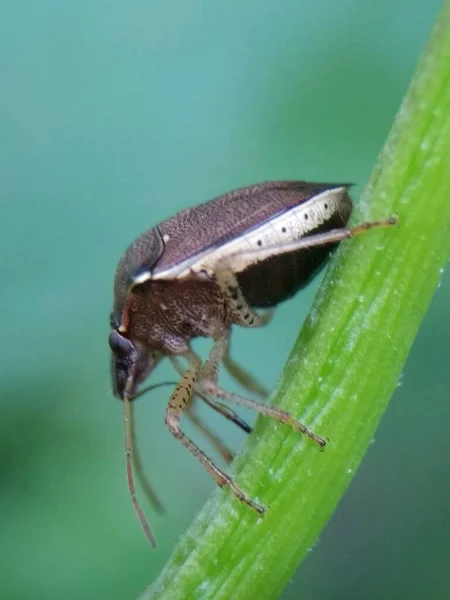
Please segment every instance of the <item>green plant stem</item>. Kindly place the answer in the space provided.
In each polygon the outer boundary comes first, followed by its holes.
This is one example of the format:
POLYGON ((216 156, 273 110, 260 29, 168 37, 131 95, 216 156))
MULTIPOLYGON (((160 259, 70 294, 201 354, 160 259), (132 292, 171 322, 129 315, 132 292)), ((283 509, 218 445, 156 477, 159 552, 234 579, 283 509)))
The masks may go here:
POLYGON ((377 230, 342 244, 327 275, 286 367, 273 402, 292 413, 330 441, 324 453, 284 425, 261 419, 232 468, 237 481, 248 494, 271 507, 262 520, 233 498, 229 492, 217 490, 179 544, 159 578, 142 598, 149 599, 211 599, 215 600, 277 598, 308 550, 312 547, 355 474, 398 381, 406 357, 450 255, 450 0, 445 3, 413 80, 360 205, 364 219, 382 218, 398 212, 400 223, 395 229, 377 230))

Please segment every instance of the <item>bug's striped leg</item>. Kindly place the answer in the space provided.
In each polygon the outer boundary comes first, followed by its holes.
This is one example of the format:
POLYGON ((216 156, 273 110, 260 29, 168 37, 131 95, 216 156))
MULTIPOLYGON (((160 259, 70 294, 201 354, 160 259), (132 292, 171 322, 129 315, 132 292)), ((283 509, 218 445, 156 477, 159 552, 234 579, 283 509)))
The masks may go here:
POLYGON ((256 393, 265 399, 269 394, 255 379, 230 357, 230 348, 231 330, 228 328, 221 331, 217 338, 215 343, 210 352, 206 361, 203 366, 200 376, 200 381, 208 381, 217 384, 218 378, 218 371, 221 363, 223 363, 232 377, 246 389, 256 393))
MULTIPOLYGON (((387 219, 363 222, 352 227, 336 229, 330 231, 303 236, 297 240, 278 245, 263 247, 259 249, 252 249, 238 252, 224 259, 225 263, 219 262, 219 273, 224 273, 221 276, 221 283, 217 280, 223 293, 229 298, 234 293, 233 282, 237 282, 236 276, 233 274, 234 280, 230 279, 232 288, 226 286, 226 278, 231 267, 227 270, 226 265, 232 265, 234 273, 238 273, 248 267, 249 261, 258 262, 275 256, 299 251, 300 250, 336 243, 365 233, 370 229, 390 227, 397 224, 398 219, 395 215, 387 219)), ((249 323, 250 317, 243 316, 241 322, 235 322, 242 326, 251 327, 260 326, 260 322, 258 325, 249 323)), ((242 292, 240 293, 237 302, 241 303, 242 292)))
POLYGON ((289 413, 280 409, 266 405, 261 404, 255 401, 227 391, 220 387, 212 381, 204 381, 200 384, 204 392, 216 398, 237 404, 245 407, 276 420, 282 423, 290 425, 295 430, 306 435, 312 440, 321 448, 325 447, 326 443, 325 439, 317 435, 305 425, 297 420, 289 413))
POLYGON ((185 372, 181 381, 176 387, 170 399, 166 412, 166 423, 171 434, 183 444, 199 461, 210 474, 220 487, 228 486, 235 496, 254 510, 260 515, 264 514, 265 510, 262 506, 251 500, 234 482, 233 478, 218 467, 213 462, 181 429, 180 425, 181 417, 183 413, 191 402, 194 393, 194 387, 200 374, 201 368, 201 360, 193 352, 189 352, 184 356, 189 362, 189 367, 185 372))
POLYGON ((240 288, 236 274, 246 269, 251 262, 259 262, 275 256, 299 251, 304 249, 336 243, 364 233, 370 229, 388 227, 397 224, 398 219, 395 215, 387 219, 363 222, 353 227, 336 229, 329 231, 305 236, 293 241, 278 245, 268 246, 257 249, 244 250, 223 258, 216 263, 214 270, 214 278, 224 297, 233 323, 245 327, 260 327, 266 324, 272 315, 271 310, 261 314, 256 313, 247 302, 240 288))
POLYGON ((191 405, 186 412, 189 419, 193 424, 204 436, 220 454, 227 464, 231 463, 234 458, 234 454, 227 446, 203 421, 197 413, 193 410, 191 405))
POLYGON ((214 274, 215 280, 223 295, 232 318, 233 323, 246 327, 252 328, 264 326, 269 320, 271 316, 271 311, 260 314, 253 311, 247 302, 241 290, 230 260, 227 258, 218 262, 215 267, 214 274))
POLYGON ((200 393, 196 389, 196 396, 200 397, 204 402, 214 410, 219 413, 228 420, 232 422, 240 428, 240 429, 246 433, 252 433, 252 427, 245 421, 234 411, 226 405, 211 398, 210 397, 200 393))
POLYGON ((229 330, 223 332, 222 336, 214 345, 201 371, 198 384, 202 392, 215 398, 235 403, 249 408, 283 423, 289 424, 295 430, 306 435, 318 444, 322 448, 326 445, 326 441, 317 435, 287 412, 277 408, 261 404, 252 400, 227 391, 217 385, 218 371, 219 366, 226 352, 229 336, 229 330))
MULTIPOLYGON (((295 241, 284 244, 239 252, 220 261, 216 264, 215 278, 227 302, 235 323, 245 327, 255 327, 263 325, 267 320, 267 316, 254 313, 247 303, 240 288, 235 274, 245 269, 251 261, 261 261, 277 255, 298 251, 304 249, 331 244, 362 234, 371 229, 394 226, 397 222, 397 216, 382 220, 363 222, 353 227, 337 229, 326 232, 303 237, 295 241)), ((245 380, 246 373, 242 378, 236 367, 238 367, 227 354, 228 337, 224 336, 214 347, 203 370, 199 385, 203 392, 216 398, 242 405, 288 425, 311 438, 322 448, 326 445, 326 441, 317 435, 285 411, 258 403, 254 401, 226 391, 217 385, 217 375, 218 365, 222 362, 228 366, 232 375, 240 382, 245 380)))
POLYGON ((229 347, 228 345, 227 351, 223 358, 223 364, 230 375, 246 390, 255 394, 262 399, 267 398, 269 394, 267 390, 249 373, 230 356, 229 347))
MULTIPOLYGON (((195 399, 197 395, 197 391, 193 396, 187 408, 186 413, 188 417, 195 427, 200 431, 219 453, 227 463, 231 463, 234 457, 234 454, 214 432, 208 427, 194 410, 195 399)), ((217 404, 233 413, 230 409, 224 405, 217 403, 203 395, 201 395, 202 399, 207 403, 211 405, 217 410, 217 404)), ((175 356, 173 358, 172 362, 179 373, 183 376, 183 369, 175 356)))
MULTIPOLYGON (((214 410, 236 425, 246 433, 251 433, 252 429, 238 414, 226 405, 212 399, 196 389, 196 396, 200 397, 204 402, 214 410)), ((172 363, 180 375, 183 375, 184 371, 176 357, 169 357, 172 363)), ((195 403, 195 398, 194 396, 191 406, 195 403)), ((213 436, 212 432, 209 433, 213 436)))

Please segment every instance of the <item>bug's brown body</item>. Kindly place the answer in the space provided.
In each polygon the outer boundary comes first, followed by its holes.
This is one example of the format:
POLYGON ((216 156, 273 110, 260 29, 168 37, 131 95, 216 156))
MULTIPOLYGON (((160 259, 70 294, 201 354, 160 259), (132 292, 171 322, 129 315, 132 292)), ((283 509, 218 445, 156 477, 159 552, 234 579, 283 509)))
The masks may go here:
MULTIPOLYGON (((242 423, 234 412, 211 398, 227 400, 246 405, 286 423, 324 446, 325 442, 287 413, 229 393, 217 385, 218 367, 223 362, 233 376, 249 390, 261 393, 261 387, 229 357, 230 330, 233 325, 256 327, 264 325, 268 316, 256 313, 254 308, 271 308, 304 287, 326 260, 332 246, 344 239, 374 226, 391 224, 392 220, 362 224, 352 229, 345 228, 353 208, 345 185, 321 184, 287 181, 260 184, 227 193, 204 204, 182 211, 140 236, 123 255, 116 273, 110 339, 114 393, 125 401, 126 412, 130 401, 138 394, 138 388, 165 355, 180 369, 175 356, 185 357, 189 365, 170 400, 166 415, 166 423, 172 433, 195 455, 221 486, 228 485, 237 497, 262 514, 265 510, 246 496, 228 475, 217 467, 180 429, 181 413, 190 407, 195 392, 204 398, 211 406, 242 427, 242 423), (212 337, 215 343, 205 363, 191 350, 190 341, 197 336, 212 337)), ((153 540, 135 497, 130 464, 128 460, 129 481, 134 503, 149 538, 153 540)), ((131 444, 127 428, 127 455, 131 456, 131 444)))
MULTIPOLYGON (((133 315, 127 327, 128 338, 141 341, 148 349, 166 353, 183 353, 191 338, 199 336, 213 336, 218 326, 232 325, 234 320, 214 279, 197 273, 183 278, 163 279, 150 279, 133 288, 136 275, 150 269, 155 276, 167 269, 203 252, 219 247, 266 223, 278 215, 321 193, 334 189, 341 190, 340 210, 331 215, 329 220, 314 228, 315 232, 345 227, 351 212, 352 204, 343 185, 309 184, 302 182, 270 182, 233 191, 196 207, 185 210, 145 233, 129 248, 120 262, 116 276, 114 322, 122 324, 124 304, 133 289, 133 300, 128 304, 127 311, 133 315), (149 253, 152 257, 149 265, 149 253)), ((237 275, 239 285, 250 307, 272 307, 291 296, 308 282, 330 253, 330 245, 316 248, 309 252, 301 249, 288 255, 272 256, 250 266, 237 275)))
POLYGON ((186 351, 190 340, 198 336, 212 337, 219 324, 226 325, 231 324, 229 312, 221 299, 218 287, 211 281, 195 281, 187 279, 182 281, 158 281, 145 283, 139 293, 134 297, 132 307, 133 317, 128 330, 135 340, 139 340, 148 348, 164 354, 179 354, 186 351), (152 322, 148 322, 147 314, 153 314, 152 322))

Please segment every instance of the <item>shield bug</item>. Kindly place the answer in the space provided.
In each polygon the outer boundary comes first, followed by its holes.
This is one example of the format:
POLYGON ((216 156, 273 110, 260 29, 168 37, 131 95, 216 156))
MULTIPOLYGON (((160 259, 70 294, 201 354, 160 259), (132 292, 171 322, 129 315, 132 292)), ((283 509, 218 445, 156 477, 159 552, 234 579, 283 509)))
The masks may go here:
MULTIPOLYGON (((329 256, 330 249, 341 241, 372 228, 393 225, 396 218, 367 222, 348 228, 347 224, 353 209, 346 184, 326 184, 297 181, 276 181, 249 186, 227 193, 198 206, 183 211, 157 225, 136 239, 121 258, 116 271, 109 343, 112 353, 112 379, 114 394, 124 401, 126 432, 126 458, 129 489, 138 516, 149 540, 154 544, 153 536, 136 497, 132 466, 132 430, 130 402, 140 394, 140 386, 163 358, 168 357, 182 377, 171 395, 164 420, 170 431, 199 461, 221 487, 228 486, 237 498, 262 515, 265 509, 246 495, 228 474, 217 466, 183 431, 180 423, 182 414, 191 409, 194 396, 198 395, 212 407, 246 431, 251 429, 223 401, 242 405, 289 425, 324 448, 326 441, 285 411, 231 393, 218 386, 218 371, 221 363, 246 390, 263 396, 264 392, 254 379, 230 357, 229 349, 231 328, 235 325, 250 328, 263 326, 268 320, 271 308, 293 295, 310 281, 329 256), (204 362, 191 348, 191 340, 199 336, 212 338, 213 346, 204 362), (187 368, 182 368, 178 358, 187 360, 187 368)), ((216 440, 217 446, 227 458, 226 449, 216 440)))

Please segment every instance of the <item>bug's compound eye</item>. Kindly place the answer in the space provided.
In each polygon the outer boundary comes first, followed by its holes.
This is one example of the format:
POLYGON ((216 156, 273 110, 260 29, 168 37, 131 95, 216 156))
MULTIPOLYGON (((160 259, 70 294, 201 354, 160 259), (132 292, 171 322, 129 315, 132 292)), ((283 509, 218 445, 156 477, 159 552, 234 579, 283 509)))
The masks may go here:
POLYGON ((121 359, 125 359, 131 356, 134 350, 134 347, 132 343, 118 332, 114 330, 111 333, 109 337, 109 345, 112 351, 117 357, 121 359))
POLYGON ((111 362, 111 370, 114 395, 120 399, 124 399, 124 393, 128 386, 129 393, 133 396, 135 385, 135 371, 137 355, 135 347, 133 343, 115 330, 110 333, 109 340, 109 345, 112 351, 111 362))

